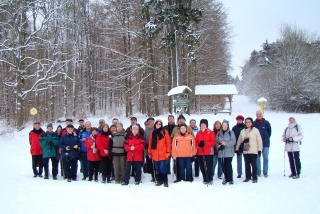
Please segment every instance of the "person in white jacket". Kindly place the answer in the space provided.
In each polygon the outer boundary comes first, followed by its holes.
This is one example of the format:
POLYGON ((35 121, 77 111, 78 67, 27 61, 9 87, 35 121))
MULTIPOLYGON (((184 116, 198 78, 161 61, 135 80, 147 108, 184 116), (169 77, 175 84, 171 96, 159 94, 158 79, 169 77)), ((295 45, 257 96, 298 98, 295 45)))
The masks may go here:
POLYGON ((300 147, 301 141, 303 138, 303 134, 301 126, 297 124, 297 123, 294 117, 290 117, 288 126, 285 129, 282 136, 282 140, 285 144, 285 150, 288 154, 289 161, 291 172, 290 178, 296 179, 300 177, 301 170, 300 153, 300 147))

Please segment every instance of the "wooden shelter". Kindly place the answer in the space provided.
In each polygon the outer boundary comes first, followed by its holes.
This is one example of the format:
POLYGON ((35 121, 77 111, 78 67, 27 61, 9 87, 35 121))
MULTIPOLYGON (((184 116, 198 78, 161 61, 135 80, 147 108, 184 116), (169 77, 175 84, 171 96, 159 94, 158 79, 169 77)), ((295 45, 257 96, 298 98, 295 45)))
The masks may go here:
POLYGON ((173 96, 173 112, 178 113, 189 113, 189 93, 193 92, 192 91, 188 86, 182 85, 184 86, 179 86, 171 89, 168 93, 168 96, 173 96))
POLYGON ((197 101, 197 111, 200 113, 215 113, 213 114, 222 113, 227 113, 231 114, 232 110, 232 101, 233 95, 234 95, 238 94, 237 90, 234 84, 223 84, 221 85, 197 85, 195 88, 195 93, 197 101))

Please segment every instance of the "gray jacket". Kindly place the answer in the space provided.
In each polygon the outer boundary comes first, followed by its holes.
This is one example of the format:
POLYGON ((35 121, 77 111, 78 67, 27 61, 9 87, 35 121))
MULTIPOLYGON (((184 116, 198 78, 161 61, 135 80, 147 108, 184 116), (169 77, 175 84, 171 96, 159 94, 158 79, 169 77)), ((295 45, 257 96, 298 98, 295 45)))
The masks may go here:
POLYGON ((118 133, 120 132, 117 132, 113 134, 113 138, 112 153, 113 156, 125 156, 126 154, 125 149, 124 151, 124 146, 126 133, 124 132, 118 133))
POLYGON ((226 158, 233 157, 234 155, 234 146, 236 143, 236 138, 234 133, 232 130, 228 129, 224 134, 222 130, 217 133, 216 140, 216 144, 215 146, 218 150, 218 146, 223 140, 225 143, 225 147, 223 150, 219 150, 218 154, 218 158, 226 158))

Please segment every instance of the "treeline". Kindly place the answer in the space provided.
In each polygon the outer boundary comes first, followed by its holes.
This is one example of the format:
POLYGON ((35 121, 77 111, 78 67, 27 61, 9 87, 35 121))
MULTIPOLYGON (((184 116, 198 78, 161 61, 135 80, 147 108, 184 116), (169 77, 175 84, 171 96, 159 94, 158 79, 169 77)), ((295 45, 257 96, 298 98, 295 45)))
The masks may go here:
POLYGON ((242 80, 240 84, 242 92, 248 95, 255 100, 261 97, 265 97, 269 100, 268 107, 275 110, 280 110, 292 112, 320 112, 320 40, 315 35, 311 35, 305 31, 291 26, 286 25, 282 27, 281 34, 281 38, 277 41, 270 44, 267 40, 262 46, 262 50, 258 51, 253 51, 250 58, 243 68, 242 73, 242 80))
MULTIPOLYGON (((185 84, 192 88, 197 84, 227 83, 227 70, 230 64, 229 41, 229 30, 226 20, 226 14, 221 2, 213 0, 166 0, 162 1, 126 0, 102 0, 98 1, 82 0, 28 0, 24 1, 4 0, 0 3, 0 67, 1 71, 0 104, 1 115, 9 124, 21 127, 29 119, 28 112, 31 107, 35 107, 39 110, 38 119, 42 121, 52 121, 61 117, 83 117, 111 112, 115 115, 126 114, 127 116, 137 112, 154 115, 169 111, 172 101, 165 95, 172 87, 185 84)), ((195 105, 195 99, 191 96, 192 110, 195 105)))

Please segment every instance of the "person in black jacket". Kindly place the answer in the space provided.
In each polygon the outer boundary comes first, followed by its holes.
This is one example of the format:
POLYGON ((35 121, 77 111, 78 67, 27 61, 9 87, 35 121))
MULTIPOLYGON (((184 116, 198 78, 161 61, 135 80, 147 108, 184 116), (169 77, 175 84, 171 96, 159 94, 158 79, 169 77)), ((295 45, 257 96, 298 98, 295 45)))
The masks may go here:
MULTIPOLYGON (((240 135, 240 133, 245 127, 244 121, 244 117, 242 115, 238 115, 236 118, 237 123, 232 129, 232 130, 234 133, 236 138, 236 142, 237 142, 240 135)), ((243 151, 236 151, 237 155, 237 174, 238 174, 237 178, 241 178, 242 174, 242 159, 243 151)))
POLYGON ((66 179, 67 178, 68 182, 71 182, 71 179, 75 181, 77 180, 77 172, 78 164, 77 162, 79 158, 80 152, 80 142, 77 136, 75 136, 73 132, 74 128, 73 125, 69 125, 66 127, 67 133, 67 134, 61 137, 60 140, 60 146, 62 151, 62 155, 64 163, 64 169, 66 179))

